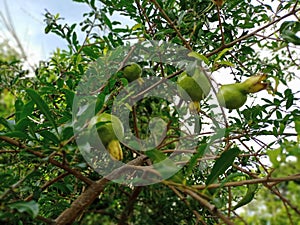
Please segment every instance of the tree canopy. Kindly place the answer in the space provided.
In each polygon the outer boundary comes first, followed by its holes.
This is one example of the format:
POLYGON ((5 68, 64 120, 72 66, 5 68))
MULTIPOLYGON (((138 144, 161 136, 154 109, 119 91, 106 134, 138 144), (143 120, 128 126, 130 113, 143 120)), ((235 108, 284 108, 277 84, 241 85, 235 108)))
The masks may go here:
MULTIPOLYGON (((53 53, 49 59, 29 69, 23 65, 27 58, 5 42, 1 43, 0 60, 0 181, 0 222, 4 224, 255 224, 299 224, 300 212, 300 161, 299 56, 300 6, 297 0, 278 1, 192 0, 126 0, 72 0, 88 6, 90 10, 83 14, 81 23, 66 24, 58 12, 45 12, 45 33, 54 33, 67 43, 67 49, 53 49, 53 53), (236 88, 246 83, 247 87, 239 88, 232 101, 242 100, 240 105, 233 104, 229 107, 220 98, 227 98, 225 94, 217 97, 219 90, 227 84, 234 84, 236 88), (112 140, 119 141, 121 148, 110 148, 109 152, 115 151, 113 159, 105 150, 112 140), (114 124, 114 118, 94 119, 104 113, 117 116, 122 124, 114 124), (196 83, 189 83, 192 77, 196 83)), ((233 95, 230 85, 229 96, 233 95)))

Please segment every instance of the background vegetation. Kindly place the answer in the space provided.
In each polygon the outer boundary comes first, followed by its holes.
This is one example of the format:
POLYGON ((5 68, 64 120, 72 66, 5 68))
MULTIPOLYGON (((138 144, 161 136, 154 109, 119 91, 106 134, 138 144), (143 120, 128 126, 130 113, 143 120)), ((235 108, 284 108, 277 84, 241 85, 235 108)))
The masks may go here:
MULTIPOLYGON (((232 0, 215 4, 210 0, 165 0, 109 0, 73 0, 90 7, 90 11, 84 14, 80 24, 66 24, 57 12, 45 12, 45 32, 57 34, 68 43, 68 49, 57 49, 48 61, 33 68, 34 76, 24 67, 26 59, 21 51, 15 50, 5 42, 1 43, 0 60, 0 92, 0 223, 5 224, 216 224, 300 224, 300 173, 300 148, 299 69, 300 65, 299 54, 300 37, 299 4, 297 0, 277 1, 246 1, 232 0), (83 158, 76 144, 72 124, 72 107, 75 90, 90 63, 98 58, 109 59, 109 53, 119 47, 146 40, 161 40, 181 46, 199 54, 212 74, 211 81, 216 87, 228 81, 238 82, 258 73, 266 73, 273 90, 268 94, 258 93, 249 98, 245 106, 231 112, 225 111, 226 120, 224 134, 220 141, 215 141, 213 134, 202 129, 191 161, 175 176, 166 181, 143 187, 125 186, 108 181, 92 169, 83 158), (112 14, 118 14, 131 19, 132 25, 125 26, 111 19, 112 14), (210 141, 218 155, 204 154, 203 150, 210 141), (78 40, 79 32, 85 34, 85 40, 78 40), (218 178, 213 183, 211 177, 218 178)), ((148 122, 154 115, 173 122, 165 141, 155 149, 167 155, 173 150, 177 136, 175 115, 164 99, 144 99, 135 108, 131 122, 133 133, 147 136, 148 122)), ((114 97, 125 81, 115 75, 99 95, 98 110, 110 112, 114 97)), ((145 61, 141 63, 144 77, 176 75, 169 79, 176 83, 178 69, 167 65, 145 61)), ((122 146, 124 153, 124 162, 130 162, 136 165, 147 165, 150 159, 142 155, 138 156, 127 146, 122 146)), ((212 106, 203 100, 200 115, 209 124, 212 120, 212 106)))

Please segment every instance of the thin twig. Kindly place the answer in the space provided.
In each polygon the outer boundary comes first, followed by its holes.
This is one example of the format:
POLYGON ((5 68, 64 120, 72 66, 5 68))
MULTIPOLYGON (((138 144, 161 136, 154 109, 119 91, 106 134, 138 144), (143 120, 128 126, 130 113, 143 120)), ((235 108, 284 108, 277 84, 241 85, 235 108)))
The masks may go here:
MULTIPOLYGON (((49 157, 48 161, 52 164, 68 172, 84 182, 89 185, 93 184, 94 182, 87 177, 83 175, 78 171, 74 169, 71 168, 65 164, 57 161, 51 157, 49 157)), ((2 140, 8 143, 25 150, 30 153, 40 158, 45 158, 48 156, 43 155, 41 152, 32 150, 20 142, 9 137, 4 136, 0 136, 0 140, 2 140)))
POLYGON ((218 18, 219 26, 221 34, 222 41, 221 39, 222 46, 223 45, 225 45, 225 41, 223 29, 222 24, 221 17, 220 8, 217 4, 216 6, 217 8, 218 18))
POLYGON ((192 187, 198 190, 211 189, 213 189, 221 187, 235 187, 247 185, 252 184, 257 184, 261 183, 263 184, 267 184, 271 186, 276 183, 290 181, 292 181, 300 179, 300 174, 299 174, 290 175, 290 176, 275 178, 269 177, 261 178, 257 178, 246 180, 230 182, 216 184, 206 185, 193 185, 192 187))
MULTIPOLYGON (((266 182, 261 183, 267 188, 274 194, 280 198, 282 202, 284 202, 292 209, 298 214, 300 215, 300 210, 295 206, 287 199, 281 195, 280 191, 274 188, 274 184, 266 182)), ((247 174, 251 177, 257 179, 258 177, 258 176, 254 174, 249 172, 246 170, 242 168, 237 166, 238 165, 234 165, 235 168, 247 174)), ((297 178, 293 179, 294 180, 296 180, 300 178, 300 174, 293 175, 297 178)))
POLYGON ((299 11, 300 11, 300 9, 293 9, 292 11, 281 17, 276 20, 273 21, 259 28, 252 32, 237 39, 229 43, 225 44, 209 53, 205 55, 208 58, 227 48, 234 46, 236 44, 253 36, 257 33, 280 21, 294 14, 299 11))
POLYGON ((194 214, 197 220, 196 222, 197 224, 199 220, 202 224, 202 225, 206 225, 206 224, 201 217, 201 216, 196 210, 192 209, 192 208, 190 204, 187 200, 175 187, 171 186, 169 186, 172 191, 179 197, 194 214))
POLYGON ((135 0, 135 2, 137 6, 140 16, 140 17, 143 21, 145 17, 146 23, 147 23, 149 27, 149 31, 152 37, 153 36, 154 36, 153 26, 151 24, 148 16, 145 12, 144 8, 142 8, 142 7, 139 0, 135 0))
POLYGON ((193 191, 192 191, 188 189, 184 189, 183 192, 189 195, 196 200, 203 206, 209 210, 211 214, 216 216, 224 222, 225 224, 230 225, 234 225, 234 223, 226 216, 215 206, 210 203, 199 195, 193 191))
MULTIPOLYGON (((52 180, 45 183, 40 189, 42 191, 46 189, 53 184, 57 182, 71 173, 67 172, 62 174, 61 174, 52 180)), ((24 201, 31 201, 33 198, 34 194, 31 194, 31 195, 24 199, 24 201)))
POLYGON ((187 49, 188 48, 189 50, 193 50, 192 49, 188 42, 182 35, 178 29, 174 24, 173 22, 162 8, 156 0, 150 0, 150 2, 151 2, 156 6, 162 15, 166 20, 168 23, 174 30, 177 34, 180 39, 181 39, 187 49))
POLYGON ((142 187, 140 186, 136 187, 135 188, 132 193, 132 194, 127 202, 127 204, 123 211, 119 220, 119 221, 118 225, 125 225, 127 224, 126 220, 127 221, 130 215, 133 211, 134 207, 134 203, 135 203, 138 197, 142 190, 142 187))

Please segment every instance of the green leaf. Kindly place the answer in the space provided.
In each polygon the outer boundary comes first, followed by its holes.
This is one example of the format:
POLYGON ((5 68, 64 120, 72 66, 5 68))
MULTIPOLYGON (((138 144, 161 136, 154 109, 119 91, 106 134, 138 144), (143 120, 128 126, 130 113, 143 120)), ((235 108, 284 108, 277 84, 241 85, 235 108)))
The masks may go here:
POLYGON ((249 184, 248 186, 247 184, 247 189, 248 187, 246 194, 237 204, 238 205, 235 205, 233 209, 234 209, 234 210, 251 202, 254 198, 256 191, 258 188, 258 184, 249 184))
POLYGON ((226 48, 222 50, 215 59, 214 62, 216 62, 227 52, 233 49, 231 48, 226 48))
MULTIPOLYGON (((185 181, 184 176, 182 170, 180 170, 176 173, 168 179, 168 180, 172 181, 176 183, 184 183, 185 181)), ((176 170, 174 171, 177 171, 178 169, 178 168, 174 166, 171 168, 176 170)))
POLYGON ((297 37, 296 34, 290 31, 286 31, 281 35, 283 39, 287 42, 292 43, 296 45, 300 45, 300 38, 297 37))
POLYGON ((74 134, 73 127, 67 127, 63 129, 62 134, 62 140, 67 140, 73 136, 74 134))
POLYGON ((147 151, 146 150, 146 155, 155 163, 162 161, 168 157, 162 152, 158 150, 154 149, 153 150, 147 151))
POLYGON ((95 52, 94 52, 93 48, 89 47, 90 46, 86 46, 82 48, 82 50, 85 54, 93 59, 95 59, 99 58, 99 55, 95 52))
POLYGON ((46 103, 35 90, 31 89, 26 89, 27 94, 28 94, 37 106, 39 109, 51 123, 55 129, 58 134, 58 132, 57 127, 54 119, 53 118, 49 108, 47 104, 46 103))
POLYGON ((96 8, 95 4, 95 0, 91 0, 90 3, 91 7, 95 10, 96 8))
POLYGON ((218 62, 219 65, 223 65, 231 67, 234 67, 234 64, 232 62, 225 60, 220 60, 222 61, 218 62))
POLYGON ((56 144, 59 144, 60 142, 58 138, 57 139, 56 135, 47 130, 43 130, 39 132, 40 135, 45 138, 51 141, 56 144))
POLYGON ((65 94, 67 106, 70 108, 72 108, 74 98, 75 94, 73 91, 66 89, 62 89, 62 92, 66 93, 65 94))
POLYGON ((284 92, 285 98, 287 98, 286 105, 286 109, 290 108, 293 104, 294 100, 294 96, 291 90, 292 89, 286 89, 284 92))
POLYGON ((24 118, 32 114, 32 113, 34 109, 34 101, 30 101, 24 105, 23 110, 20 116, 20 118, 24 118))
POLYGON ((74 46, 77 46, 78 42, 77 39, 77 35, 75 31, 72 35, 72 42, 74 46))
POLYGON ((156 170, 160 173, 162 177, 167 177, 171 174, 174 174, 167 180, 171 180, 178 183, 182 183, 183 179, 183 176, 181 171, 179 171, 179 169, 175 162, 168 158, 167 157, 164 153, 158 150, 154 149, 153 150, 147 151, 146 154, 153 162, 153 165, 156 170), (164 163, 162 164, 158 162, 164 161, 164 163))
POLYGON ((14 128, 13 124, 9 122, 9 120, 4 119, 6 118, 0 117, 0 124, 1 124, 9 130, 12 131, 14 128))
POLYGON ((293 104, 294 100, 294 96, 293 95, 289 95, 291 96, 288 96, 288 98, 286 102, 286 109, 289 109, 293 104))
POLYGON ((287 21, 283 23, 282 24, 280 28, 280 32, 282 39, 286 41, 287 42, 292 43, 296 45, 300 45, 300 39, 297 35, 297 31, 298 33, 300 30, 300 22, 298 21, 287 21))
POLYGON ((142 24, 141 23, 137 23, 139 24, 136 24, 131 28, 133 32, 134 31, 138 29, 142 28, 142 24))
POLYGON ((19 131, 11 131, 13 132, 9 132, 5 133, 5 136, 14 138, 27 139, 29 138, 27 133, 19 131))
POLYGON ((15 121, 18 122, 21 118, 21 113, 23 109, 24 103, 21 101, 23 100, 17 99, 15 103, 15 121))
POLYGON ((209 176, 207 177, 206 184, 207 185, 214 183, 221 174, 225 173, 226 170, 231 166, 234 161, 234 160, 238 155, 240 152, 240 150, 237 146, 226 151, 221 154, 220 158, 217 159, 213 167, 209 176))
POLYGON ((26 130, 29 126, 33 127, 34 126, 34 122, 28 118, 26 117, 27 118, 23 118, 20 120, 18 122, 15 126, 15 130, 21 131, 22 132, 26 132, 26 130))
POLYGON ((221 188, 228 182, 232 180, 237 177, 247 177, 248 179, 248 175, 245 174, 240 172, 234 172, 236 173, 232 173, 227 176, 224 180, 223 179, 219 188, 221 188))
POLYGON ((101 13, 101 17, 102 19, 109 28, 111 31, 112 29, 112 24, 110 20, 106 15, 105 13, 101 13))
POLYGON ((198 159, 202 157, 204 155, 205 151, 207 148, 207 144, 203 144, 198 147, 197 152, 196 154, 192 156, 189 162, 189 164, 186 170, 186 175, 184 176, 188 177, 192 172, 194 167, 198 162, 198 159))
POLYGON ((296 131, 299 136, 300 134, 300 117, 298 118, 294 118, 295 128, 296 131))
POLYGON ((280 164, 278 160, 278 156, 281 154, 282 150, 281 148, 276 148, 278 149, 271 150, 267 150, 267 155, 268 155, 271 162, 275 168, 279 167, 280 164))
POLYGON ((51 31, 52 27, 52 25, 48 25, 47 27, 46 25, 44 32, 47 34, 51 31))
POLYGON ((25 212, 29 214, 30 216, 35 217, 38 215, 39 209, 39 204, 34 201, 27 202, 21 201, 20 202, 16 202, 9 205, 10 208, 15 209, 21 213, 25 212))
POLYGON ((196 52, 191 52, 187 55, 190 57, 192 57, 198 59, 202 61, 207 65, 209 65, 209 59, 203 55, 196 52))

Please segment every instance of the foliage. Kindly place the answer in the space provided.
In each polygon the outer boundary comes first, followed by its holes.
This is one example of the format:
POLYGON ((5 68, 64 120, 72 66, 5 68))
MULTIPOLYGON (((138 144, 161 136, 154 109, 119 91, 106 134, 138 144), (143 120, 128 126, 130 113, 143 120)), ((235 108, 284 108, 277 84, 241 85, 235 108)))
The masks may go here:
MULTIPOLYGON (((65 24, 59 14, 45 13, 45 33, 54 33, 66 41, 68 48, 63 50, 57 49, 49 61, 40 63, 30 76, 15 52, 0 52, 1 74, 0 147, 0 222, 4 224, 51 224, 55 220, 57 224, 260 224, 296 224, 300 214, 299 201, 300 120, 299 99, 299 90, 292 85, 300 81, 296 73, 299 68, 299 1, 226 1, 219 7, 210 0, 184 1, 169 0, 165 1, 155 0, 109 0, 73 0, 79 3, 88 5, 91 10, 83 15, 82 22, 77 24, 65 24), (186 156, 191 155, 189 162, 172 177, 148 186, 126 186, 106 180, 88 164, 79 150, 73 128, 74 97, 85 90, 77 89, 87 73, 92 78, 96 68, 91 66, 95 61, 100 64, 108 65, 113 74, 106 74, 99 80, 88 80, 91 90, 95 87, 96 113, 103 112, 111 113, 114 101, 120 92, 129 82, 117 71, 125 65, 131 50, 130 44, 146 41, 165 41, 185 48, 190 52, 189 57, 203 61, 202 66, 213 75, 208 77, 214 89, 208 97, 201 101, 199 132, 196 137, 190 137, 196 145, 191 149, 181 149, 186 156), (224 80, 245 81, 249 76, 265 73, 270 84, 269 94, 258 93, 252 96, 242 108, 229 112, 224 109, 221 114, 224 120, 223 127, 218 124, 214 110, 217 106, 208 102, 224 80), (116 14, 130 19, 131 24, 124 25, 118 20, 113 19, 116 14), (82 41, 76 28, 80 28, 85 37, 82 41)), ((143 98, 133 107, 129 117, 130 129, 134 135, 143 139, 150 138, 149 121, 157 116, 162 119, 161 123, 167 127, 166 136, 153 150, 146 153, 134 151, 133 145, 122 145, 125 162, 146 166, 164 160, 171 155, 180 140, 180 123, 179 114, 165 98, 143 98)), ((138 62, 142 69, 142 80, 150 77, 163 78, 175 83, 182 70, 177 64, 169 64, 145 59, 138 62)), ((187 160, 183 156, 178 164, 169 163, 167 170, 176 168, 187 160)), ((161 127, 155 127, 157 132, 161 132, 161 127)))

